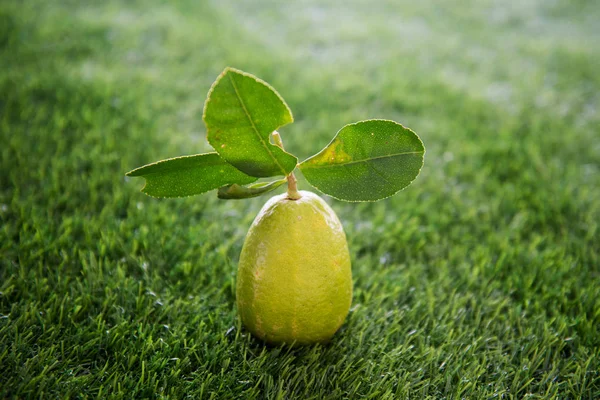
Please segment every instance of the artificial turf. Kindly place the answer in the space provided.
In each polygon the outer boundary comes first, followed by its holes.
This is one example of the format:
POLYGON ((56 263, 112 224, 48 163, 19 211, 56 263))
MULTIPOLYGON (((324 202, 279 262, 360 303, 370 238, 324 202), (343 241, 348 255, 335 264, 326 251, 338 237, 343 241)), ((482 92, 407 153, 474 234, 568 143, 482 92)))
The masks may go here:
POLYGON ((593 1, 388 1, 376 2, 176 1, 103 2, 3 0, 0 9, 0 398, 241 398, 245 399, 430 398, 600 398, 600 3, 593 1), (354 300, 347 322, 329 344, 295 348, 266 346, 251 337, 239 324, 235 307, 236 265, 245 233, 266 198, 226 202, 212 194, 184 199, 156 200, 138 192, 143 183, 123 176, 134 167, 163 158, 209 151, 201 116, 205 94, 218 73, 228 64, 252 73, 271 83, 289 103, 297 122, 280 130, 288 150, 303 159, 319 151, 344 124, 368 118, 391 118, 417 131, 427 147, 425 168, 411 187, 389 199, 375 203, 352 204, 329 200, 345 226, 353 262, 354 300))

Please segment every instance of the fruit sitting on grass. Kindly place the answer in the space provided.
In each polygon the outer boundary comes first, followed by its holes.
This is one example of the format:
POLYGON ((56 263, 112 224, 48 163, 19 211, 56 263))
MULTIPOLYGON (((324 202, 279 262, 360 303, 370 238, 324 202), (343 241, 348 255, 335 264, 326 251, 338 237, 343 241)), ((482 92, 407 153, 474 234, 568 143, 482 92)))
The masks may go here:
POLYGON ((299 191, 300 199, 291 200, 287 194, 278 195, 269 200, 258 214, 247 235, 240 258, 237 280, 237 303, 242 322, 255 336, 272 343, 309 343, 327 341, 342 324, 350 308, 352 293, 352 283, 349 253, 343 228, 335 213, 320 197, 311 192, 299 191))
POLYGON ((183 197, 218 189, 219 199, 246 199, 267 193, 288 182, 288 193, 271 198, 263 208, 252 225, 243 247, 238 271, 237 302, 242 322, 255 336, 270 343, 304 344, 327 341, 343 323, 350 307, 352 290, 349 253, 343 228, 333 210, 316 194, 298 190, 294 170, 298 166, 308 182, 323 193, 344 201, 376 201, 392 195, 410 184, 418 175, 423 164, 424 147, 417 134, 397 123, 387 120, 368 120, 346 125, 322 151, 299 164, 297 158, 284 150, 282 141, 277 129, 293 121, 291 111, 278 93, 265 82, 249 74, 227 67, 211 87, 205 105, 203 118, 207 127, 207 139, 217 152, 163 160, 131 171, 126 175, 143 177, 147 180, 142 192, 155 197, 183 197), (284 176, 271 182, 256 182, 259 178, 284 176))

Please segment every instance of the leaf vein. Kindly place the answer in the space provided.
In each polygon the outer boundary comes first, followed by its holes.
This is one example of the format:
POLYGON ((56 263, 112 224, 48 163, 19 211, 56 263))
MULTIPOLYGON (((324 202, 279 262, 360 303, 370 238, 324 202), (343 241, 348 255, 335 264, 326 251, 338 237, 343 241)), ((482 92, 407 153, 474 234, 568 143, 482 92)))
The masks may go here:
POLYGON ((370 169, 386 183, 390 185, 394 185, 394 183, 388 179, 385 175, 376 169, 374 165, 370 164, 369 165, 370 169))
POLYGON ((260 142, 265 149, 269 155, 275 162, 283 174, 286 175, 286 171, 277 159, 269 148, 263 137, 261 135, 256 126, 247 109, 245 104, 238 91, 238 89, 231 75, 227 74, 228 77, 234 89, 237 98, 246 116, 252 127, 252 129, 258 138, 260 142))
POLYGON ((425 153, 422 151, 416 151, 412 152, 407 152, 397 153, 386 155, 365 159, 339 163, 331 164, 324 164, 316 165, 306 164, 303 168, 314 168, 312 169, 321 168, 327 168, 344 166, 361 163, 367 162, 375 160, 388 158, 400 156, 405 155, 416 154, 420 154, 425 153))

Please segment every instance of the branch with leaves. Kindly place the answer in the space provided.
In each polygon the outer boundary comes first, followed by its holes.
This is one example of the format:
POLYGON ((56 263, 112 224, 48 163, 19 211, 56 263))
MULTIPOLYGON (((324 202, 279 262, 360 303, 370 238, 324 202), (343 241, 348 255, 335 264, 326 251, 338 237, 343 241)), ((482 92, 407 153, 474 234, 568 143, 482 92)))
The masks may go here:
POLYGON ((294 121, 290 109, 281 96, 269 84, 250 74, 231 68, 226 68, 212 85, 205 103, 203 119, 207 128, 207 139, 216 152, 162 160, 130 171, 127 176, 142 176, 147 180, 142 192, 155 197, 182 197, 200 194, 217 188, 219 199, 239 199, 255 197, 276 189, 287 181, 289 198, 297 196, 295 169, 299 168, 308 182, 318 190, 336 199, 354 202, 379 200, 390 196, 408 186, 417 176, 422 168, 425 150, 423 143, 413 131, 393 121, 380 119, 362 121, 344 126, 329 144, 317 154, 300 163, 296 157, 284 150, 282 141, 277 130, 294 121), (269 182, 255 182, 260 178, 277 177, 285 177, 269 182))

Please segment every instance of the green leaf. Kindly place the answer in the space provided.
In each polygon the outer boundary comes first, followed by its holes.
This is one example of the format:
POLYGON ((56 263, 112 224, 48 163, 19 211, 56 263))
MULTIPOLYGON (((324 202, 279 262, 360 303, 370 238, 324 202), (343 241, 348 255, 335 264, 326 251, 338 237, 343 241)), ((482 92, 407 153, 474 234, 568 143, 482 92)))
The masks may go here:
POLYGON ((289 174, 297 165, 298 159, 270 142, 270 134, 278 128, 294 121, 290 109, 281 97, 270 85, 250 74, 227 67, 215 81, 209 92, 205 105, 203 118, 207 127, 207 139, 223 159, 250 176, 265 177, 289 174))
POLYGON ((350 201, 374 201, 388 197, 409 185, 417 176, 422 168, 425 149, 421 140, 414 132, 393 121, 385 120, 367 120, 344 126, 328 146, 319 153, 304 161, 298 166, 309 183, 324 193, 341 200, 350 201))
POLYGON ((238 170, 219 157, 217 153, 202 154, 172 158, 156 162, 130 171, 126 175, 135 177, 140 176, 146 178, 146 184, 141 191, 153 197, 184 197, 203 193, 230 184, 247 184, 256 181, 255 177, 249 176, 238 170))
POLYGON ((279 180, 270 182, 261 182, 245 186, 241 186, 237 184, 234 184, 221 187, 218 191, 218 199, 243 199, 261 196, 276 189, 286 182, 285 178, 279 180))

